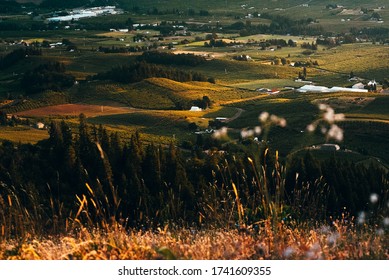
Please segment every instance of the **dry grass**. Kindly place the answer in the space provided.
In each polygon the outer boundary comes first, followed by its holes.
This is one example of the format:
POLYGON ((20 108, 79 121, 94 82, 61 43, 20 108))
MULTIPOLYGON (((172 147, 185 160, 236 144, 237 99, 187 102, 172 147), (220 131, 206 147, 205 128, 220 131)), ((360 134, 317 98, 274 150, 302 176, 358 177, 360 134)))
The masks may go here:
POLYGON ((0 132, 0 140, 6 140, 18 143, 30 143, 34 144, 40 141, 49 137, 47 130, 41 130, 33 128, 26 126, 19 126, 15 127, 1 127, 0 132))
POLYGON ((82 112, 88 117, 92 117, 104 115, 121 114, 131 112, 130 108, 122 107, 102 106, 94 105, 72 104, 64 104, 60 105, 57 105, 45 107, 40 108, 26 111, 19 112, 18 114, 24 116, 42 117, 43 116, 79 116, 82 112))
POLYGON ((314 227, 302 226, 298 227, 280 222, 276 228, 271 227, 271 221, 266 221, 258 229, 238 230, 217 229, 209 230, 184 229, 170 230, 166 227, 155 231, 127 231, 117 226, 108 231, 89 231, 84 228, 72 235, 52 238, 48 237, 43 238, 29 237, 20 242, 13 240, 7 240, 0 243, 0 259, 53 260, 79 259, 83 260, 96 259, 108 260, 127 259, 135 260, 160 259, 191 259, 210 260, 289 259, 389 259, 388 242, 388 234, 377 232, 374 228, 366 226, 359 228, 352 223, 343 220, 333 222, 332 227, 326 226, 314 227))

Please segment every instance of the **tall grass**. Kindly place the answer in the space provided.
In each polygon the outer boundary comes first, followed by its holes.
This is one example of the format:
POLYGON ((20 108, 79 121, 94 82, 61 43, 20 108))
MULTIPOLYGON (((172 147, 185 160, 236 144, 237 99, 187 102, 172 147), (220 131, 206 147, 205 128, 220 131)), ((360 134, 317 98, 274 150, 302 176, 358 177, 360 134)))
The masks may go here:
MULTIPOLYGON (((192 259, 388 259, 387 245, 389 244, 387 213, 386 205, 377 206, 375 214, 379 217, 374 223, 346 215, 329 221, 321 220, 310 220, 304 215, 298 215, 300 211, 321 211, 315 208, 320 206, 320 194, 312 194, 309 185, 295 192, 293 197, 288 197, 284 191, 285 169, 277 160, 271 173, 272 184, 266 174, 269 166, 256 164, 253 159, 248 158, 249 166, 242 172, 255 172, 255 181, 250 185, 246 182, 235 181, 228 162, 219 169, 225 183, 220 190, 215 182, 208 185, 207 199, 202 202, 202 210, 199 216, 202 226, 183 226, 177 221, 154 227, 127 228, 125 219, 115 219, 119 216, 117 212, 120 199, 113 187, 110 194, 99 193, 98 185, 95 190, 89 185, 85 184, 85 194, 76 197, 78 207, 67 213, 62 205, 48 192, 48 207, 43 207, 43 197, 27 192, 18 196, 12 186, 3 185, 0 200, 0 259, 163 259, 167 258, 192 259)), ((173 217, 175 209, 179 210, 179 201, 171 197, 166 206, 173 217)))

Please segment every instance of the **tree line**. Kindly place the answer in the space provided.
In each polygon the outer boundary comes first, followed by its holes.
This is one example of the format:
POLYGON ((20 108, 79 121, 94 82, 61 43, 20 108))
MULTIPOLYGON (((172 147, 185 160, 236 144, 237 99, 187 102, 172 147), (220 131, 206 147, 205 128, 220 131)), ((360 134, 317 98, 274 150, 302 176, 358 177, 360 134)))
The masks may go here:
POLYGON ((27 94, 33 94, 47 90, 60 91, 63 89, 68 88, 74 85, 75 81, 75 77, 65 72, 65 68, 64 64, 57 62, 42 64, 29 71, 25 72, 21 80, 21 86, 27 94))
POLYGON ((0 57, 0 70, 6 69, 7 68, 13 65, 31 55, 38 55, 36 56, 42 55, 42 50, 37 48, 33 48, 28 47, 24 48, 20 48, 16 49, 5 55, 0 57))
POLYGON ((192 72, 180 70, 175 68, 160 66, 142 61, 120 66, 114 67, 110 70, 106 72, 95 75, 90 79, 97 80, 110 80, 123 83, 134 83, 142 81, 144 79, 155 77, 158 78, 165 78, 173 80, 180 82, 199 81, 215 81, 211 78, 209 78, 202 74, 198 72, 192 72))
POLYGON ((148 63, 160 64, 167 65, 182 65, 193 66, 193 67, 201 64, 205 62, 207 60, 203 57, 194 55, 195 54, 174 54, 166 52, 149 51, 147 52, 143 52, 143 54, 142 55, 137 57, 138 62, 139 61, 144 61, 148 63))
POLYGON ((278 34, 283 35, 287 34, 296 35, 320 35, 324 33, 323 27, 319 25, 312 25, 311 23, 316 21, 311 18, 295 20, 285 16, 268 14, 269 13, 265 13, 260 16, 263 18, 271 20, 271 24, 261 24, 255 25, 251 24, 251 21, 246 21, 246 23, 241 22, 237 22, 228 26, 224 27, 223 30, 239 32, 241 36, 253 35, 258 33, 269 34, 278 34))
POLYGON ((385 195, 388 191, 388 172, 373 165, 368 166, 355 164, 333 158, 326 161, 318 161, 308 152, 302 157, 292 158, 286 165, 287 172, 284 176, 277 159, 266 146, 245 144, 241 147, 226 146, 223 152, 214 148, 220 144, 213 138, 212 149, 204 153, 204 141, 198 140, 192 154, 185 156, 173 143, 166 147, 143 141, 139 133, 134 134, 127 140, 121 139, 117 133, 109 133, 103 126, 88 126, 85 116, 81 114, 77 131, 73 132, 66 122, 52 122, 49 126, 49 138, 37 144, 14 144, 4 140, 0 145, 0 198, 6 200, 11 191, 17 194, 24 206, 32 210, 35 206, 31 198, 38 197, 42 213, 42 221, 49 230, 52 226, 53 218, 67 217, 79 208, 82 197, 94 202, 88 204, 88 218, 98 223, 103 219, 127 220, 126 225, 133 227, 150 224, 156 224, 172 221, 189 225, 207 223, 218 223, 226 225, 230 220, 238 220, 235 210, 236 193, 240 194, 239 201, 244 207, 248 223, 261 220, 265 214, 260 202, 264 196, 276 196, 283 184, 281 179, 285 178, 285 210, 285 215, 303 219, 320 218, 341 214, 344 209, 353 214, 368 209, 369 194, 377 193, 386 204, 385 195))

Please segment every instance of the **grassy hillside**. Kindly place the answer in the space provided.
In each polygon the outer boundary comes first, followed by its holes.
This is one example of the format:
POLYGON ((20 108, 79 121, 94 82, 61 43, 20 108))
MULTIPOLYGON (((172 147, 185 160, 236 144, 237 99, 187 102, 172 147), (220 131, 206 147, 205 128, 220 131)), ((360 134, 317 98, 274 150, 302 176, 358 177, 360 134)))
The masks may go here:
POLYGON ((228 101, 252 97, 258 94, 248 90, 241 90, 214 84, 199 82, 182 83, 162 78, 152 78, 130 85, 120 84, 116 84, 108 82, 93 82, 80 85, 71 89, 69 93, 73 102, 85 102, 91 104, 106 104, 110 102, 117 103, 127 106, 144 109, 175 109, 183 105, 188 109, 193 105, 193 101, 204 98, 203 96, 208 96, 215 105, 228 101))
POLYGON ((317 106, 319 104, 327 104, 333 107, 337 113, 345 113, 346 119, 340 124, 344 131, 344 141, 339 144, 344 148, 349 149, 362 154, 374 156, 382 159, 387 162, 389 161, 388 146, 386 139, 389 135, 389 117, 387 113, 387 104, 389 101, 389 96, 380 94, 373 94, 339 93, 333 94, 307 93, 303 94, 299 93, 287 93, 274 96, 270 96, 263 98, 234 104, 233 106, 241 108, 245 110, 240 118, 230 123, 230 126, 235 128, 252 127, 259 125, 258 116, 263 112, 267 112, 284 118, 288 121, 286 128, 279 128, 275 126, 271 128, 269 134, 264 134, 260 137, 269 142, 272 147, 279 150, 281 154, 286 155, 291 152, 315 145, 326 143, 326 137, 320 133, 310 133, 306 131, 307 125, 321 118, 320 112, 317 106))

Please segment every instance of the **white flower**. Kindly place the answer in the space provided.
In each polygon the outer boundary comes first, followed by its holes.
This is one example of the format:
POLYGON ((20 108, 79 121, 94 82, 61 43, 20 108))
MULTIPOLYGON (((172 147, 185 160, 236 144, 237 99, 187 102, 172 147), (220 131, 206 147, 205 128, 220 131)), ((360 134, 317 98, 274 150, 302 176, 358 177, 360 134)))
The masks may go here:
POLYGON ((339 237, 339 233, 335 232, 336 233, 331 233, 327 238, 327 244, 330 246, 335 246, 337 241, 339 237))
POLYGON ((241 132, 241 136, 242 138, 246 138, 250 137, 254 135, 254 130, 242 130, 241 132))
POLYGON ((384 235, 385 231, 384 230, 380 228, 380 230, 379 228, 376 232, 376 234, 380 236, 384 235))
POLYGON ((373 205, 374 204, 378 202, 378 198, 379 198, 378 194, 374 193, 373 192, 370 196, 370 201, 373 205))
POLYGON ((333 123, 335 119, 335 111, 331 108, 329 106, 323 116, 323 119, 329 123, 333 123))
POLYGON ((294 251, 294 249, 290 247, 288 247, 284 250, 283 254, 285 258, 289 258, 293 255, 294 251))
POLYGON ((366 220, 366 216, 365 212, 360 212, 357 219, 358 224, 364 224, 366 220))
POLYGON ((260 126, 256 126, 254 129, 255 134, 257 135, 261 134, 262 129, 261 128, 260 126))
POLYGON ((319 104, 319 109, 323 111, 327 110, 328 106, 329 105, 323 104, 319 104))
POLYGON ((385 227, 388 227, 389 225, 389 217, 385 217, 383 220, 383 223, 385 227))
POLYGON ((309 124, 306 128, 307 131, 309 132, 313 132, 316 128, 317 127, 313 124, 309 124))
POLYGON ((282 127, 286 127, 287 124, 286 119, 282 118, 280 118, 279 121, 278 125, 282 127))
POLYGON ((333 124, 332 126, 331 124, 330 130, 328 132, 327 137, 330 138, 334 139, 338 141, 342 141, 343 139, 343 130, 339 127, 337 125, 333 124))
POLYGON ((270 119, 273 123, 277 124, 279 121, 279 120, 278 116, 272 114, 270 117, 270 119))
POLYGON ((339 114, 335 114, 334 119, 334 121, 340 121, 345 120, 345 115, 341 113, 339 114))
POLYGON ((262 112, 259 117, 259 120, 262 122, 266 122, 269 117, 269 113, 267 112, 262 112))
POLYGON ((228 131, 227 127, 223 127, 218 130, 215 130, 212 136, 214 138, 221 138, 227 135, 227 129, 228 131))

